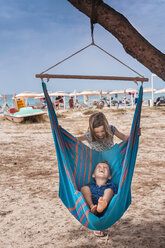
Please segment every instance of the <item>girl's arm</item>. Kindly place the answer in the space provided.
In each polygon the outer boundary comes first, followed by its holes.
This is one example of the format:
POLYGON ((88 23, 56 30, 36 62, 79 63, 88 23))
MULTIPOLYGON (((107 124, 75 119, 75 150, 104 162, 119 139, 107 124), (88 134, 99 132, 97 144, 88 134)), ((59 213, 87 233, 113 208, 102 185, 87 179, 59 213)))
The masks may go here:
MULTIPOLYGON (((126 135, 120 132, 116 129, 115 130, 114 135, 120 139, 123 140, 129 137, 129 136, 126 135)), ((138 136, 141 136, 141 128, 139 128, 138 131, 138 136)))
POLYGON ((86 139, 86 136, 84 135, 80 135, 82 136, 78 136, 77 139, 83 141, 87 140, 86 139))
POLYGON ((123 140, 127 138, 128 138, 128 136, 120 132, 116 129, 115 130, 114 135, 120 139, 123 140))

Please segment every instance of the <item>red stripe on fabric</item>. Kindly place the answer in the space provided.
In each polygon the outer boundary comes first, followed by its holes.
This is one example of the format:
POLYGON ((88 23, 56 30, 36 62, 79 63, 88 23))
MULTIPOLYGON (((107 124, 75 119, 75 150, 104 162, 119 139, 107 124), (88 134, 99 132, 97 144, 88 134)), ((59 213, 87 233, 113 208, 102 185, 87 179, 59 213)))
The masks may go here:
POLYGON ((72 152, 70 148, 71 147, 69 147, 67 142, 64 142, 65 146, 68 150, 72 158, 74 158, 73 150, 72 152))
POLYGON ((84 212, 80 219, 81 224, 82 222, 85 217, 85 213, 84 212))
POLYGON ((77 218, 78 217, 80 213, 83 208, 82 209, 82 205, 81 205, 74 216, 77 218))
POLYGON ((71 140, 76 141, 76 138, 71 135, 65 131, 66 130, 61 129, 61 132, 71 139, 71 140))
POLYGON ((78 184, 78 188, 80 188, 80 183, 82 175, 82 171, 83 159, 83 151, 84 149, 82 145, 81 147, 81 151, 80 160, 79 173, 78 177, 79 179, 78 184))
POLYGON ((74 207, 70 208, 68 208, 69 211, 73 211, 77 209, 76 208, 78 204, 83 198, 82 194, 77 200, 74 207))
POLYGON ((124 158, 121 164, 122 167, 123 165, 125 160, 124 158))
POLYGON ((90 148, 90 161, 89 166, 88 179, 88 184, 90 181, 91 175, 92 161, 92 150, 90 148))
POLYGON ((88 153, 87 154, 88 149, 86 145, 85 147, 85 165, 83 179, 83 185, 85 185, 85 181, 87 169, 87 165, 88 153))
POLYGON ((64 143, 67 149, 70 150, 68 145, 67 142, 64 141, 64 143))
POLYGON ((77 169, 78 163, 78 150, 79 144, 79 140, 77 140, 76 147, 75 151, 76 150, 75 164, 74 174, 74 178, 76 178, 77 169))
POLYGON ((121 189, 126 178, 128 171, 128 167, 127 169, 123 174, 123 175, 120 187, 121 189))
POLYGON ((69 142, 67 142, 69 147, 72 151, 75 151, 74 146, 74 145, 69 142))
POLYGON ((119 146, 120 149, 128 140, 128 138, 124 140, 119 146))
POLYGON ((71 156, 74 160, 74 154, 71 153, 71 156))
POLYGON ((124 156, 126 152, 127 146, 125 148, 121 150, 120 154, 123 156, 124 156))
MULTIPOLYGON (((135 142, 136 138, 136 135, 134 135, 132 144, 131 149, 132 152, 135 142)), ((137 127, 139 124, 140 120, 139 118, 139 122, 138 120, 137 127)))
MULTIPOLYGON (((136 117, 134 124, 132 133, 136 132, 135 131, 136 126, 137 122, 137 121, 141 107, 141 103, 138 108, 137 114, 136 117)), ((135 137, 135 133, 134 136, 133 135, 131 142, 132 140, 131 149, 132 151, 133 147, 133 138, 135 137)))
POLYGON ((89 208, 86 212, 87 221, 86 222, 84 225, 86 227, 88 227, 89 223, 89 218, 88 217, 89 213, 91 213, 90 209, 89 208))

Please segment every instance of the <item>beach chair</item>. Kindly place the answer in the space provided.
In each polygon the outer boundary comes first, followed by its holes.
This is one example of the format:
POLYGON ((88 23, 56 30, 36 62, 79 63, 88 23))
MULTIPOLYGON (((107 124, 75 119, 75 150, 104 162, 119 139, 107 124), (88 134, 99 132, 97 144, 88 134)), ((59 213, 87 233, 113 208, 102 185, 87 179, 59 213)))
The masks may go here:
POLYGON ((21 108, 25 107, 25 103, 23 98, 19 98, 21 99, 15 99, 17 107, 18 112, 21 108))

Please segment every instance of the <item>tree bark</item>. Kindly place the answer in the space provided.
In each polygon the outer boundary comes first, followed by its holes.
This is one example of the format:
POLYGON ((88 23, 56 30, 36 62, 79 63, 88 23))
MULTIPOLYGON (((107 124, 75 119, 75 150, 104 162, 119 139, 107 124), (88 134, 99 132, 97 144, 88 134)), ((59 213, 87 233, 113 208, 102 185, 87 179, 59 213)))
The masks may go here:
POLYGON ((146 67, 153 73, 154 73, 159 77, 165 81, 165 54, 160 51, 147 41, 130 23, 123 15, 116 11, 108 5, 101 0, 68 0, 73 6, 86 15, 90 18, 94 19, 94 21, 102 26, 114 36, 115 36, 122 45, 126 52, 146 67), (92 2, 94 6, 92 9, 92 2))

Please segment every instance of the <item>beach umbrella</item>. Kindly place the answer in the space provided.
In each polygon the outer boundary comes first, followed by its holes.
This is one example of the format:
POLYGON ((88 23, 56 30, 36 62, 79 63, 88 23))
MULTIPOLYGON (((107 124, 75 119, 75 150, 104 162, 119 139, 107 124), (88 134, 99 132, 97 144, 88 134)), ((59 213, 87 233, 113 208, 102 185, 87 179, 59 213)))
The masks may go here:
POLYGON ((165 87, 164 89, 157 90, 153 93, 158 94, 165 93, 165 87))
POLYGON ((69 96, 69 94, 63 91, 56 91, 58 92, 53 92, 48 95, 51 97, 63 96, 64 97, 69 96))
POLYGON ((14 98, 24 98, 25 100, 25 104, 27 107, 28 103, 28 98, 34 98, 38 96, 38 93, 34 92, 22 92, 22 93, 15 95, 14 98))
POLYGON ((110 94, 111 95, 124 94, 124 90, 113 90, 115 91, 111 91, 110 94))
POLYGON ((130 88, 127 89, 119 90, 115 90, 110 92, 110 95, 125 94, 126 93, 135 93, 133 94, 138 93, 138 90, 130 88))
MULTIPOLYGON (((45 98, 44 93, 38 93, 36 97, 33 98, 37 99, 40 99, 45 98)), ((49 96, 51 93, 52 92, 48 92, 49 96)))
POLYGON ((38 96, 39 94, 35 92, 23 92, 14 96, 17 98, 33 98, 38 96))
POLYGON ((126 88, 126 93, 137 94, 138 94, 138 90, 130 88, 128 88, 127 90, 126 88))
POLYGON ((41 93, 39 94, 35 97, 33 98, 37 99, 41 99, 45 97, 44 94, 45 93, 41 93))
POLYGON ((80 97, 82 94, 83 96, 88 95, 100 95, 100 92, 99 91, 89 90, 85 90, 87 91, 83 91, 79 93, 80 97))
POLYGON ((81 96, 81 94, 75 90, 73 92, 68 95, 70 96, 81 96))
POLYGON ((63 97, 64 103, 64 110, 66 107, 66 101, 65 97, 69 96, 69 94, 63 91, 58 91, 56 92, 50 93, 49 96, 52 97, 56 97, 60 96, 63 97))
MULTIPOLYGON (((143 88, 143 92, 146 93, 152 93, 152 88, 143 88)), ((153 89, 154 93, 156 90, 157 89, 153 89)))
POLYGON ((88 90, 80 92, 80 96, 83 95, 84 97, 84 102, 85 104, 87 100, 88 101, 90 95, 100 95, 100 92, 98 91, 91 90, 88 90))

